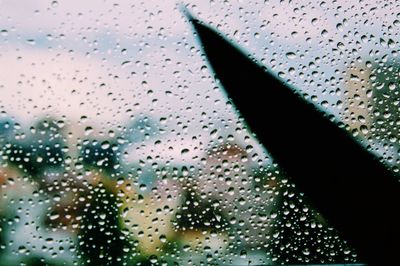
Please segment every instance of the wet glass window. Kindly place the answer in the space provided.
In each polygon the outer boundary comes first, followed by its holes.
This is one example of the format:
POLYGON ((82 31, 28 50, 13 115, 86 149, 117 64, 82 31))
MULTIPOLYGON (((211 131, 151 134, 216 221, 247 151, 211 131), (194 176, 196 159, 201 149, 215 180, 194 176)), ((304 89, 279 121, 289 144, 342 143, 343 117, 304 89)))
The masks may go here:
POLYGON ((24 1, 2 0, 0 6, 0 265, 111 265, 248 265, 335 264, 358 265, 367 263, 392 262, 398 248, 400 222, 396 216, 399 202, 400 128, 400 61, 399 57, 400 7, 396 1, 288 1, 284 0, 230 1, 60 1, 24 1))

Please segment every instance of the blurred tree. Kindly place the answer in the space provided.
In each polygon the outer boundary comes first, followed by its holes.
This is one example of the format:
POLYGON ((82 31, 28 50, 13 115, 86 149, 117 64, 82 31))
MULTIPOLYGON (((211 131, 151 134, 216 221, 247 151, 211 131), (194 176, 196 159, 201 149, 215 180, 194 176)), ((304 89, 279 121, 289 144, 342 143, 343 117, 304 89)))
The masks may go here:
POLYGON ((228 223, 222 212, 220 208, 214 207, 211 199, 203 199, 194 191, 189 189, 184 191, 182 202, 182 204, 176 214, 175 223, 176 228, 182 230, 220 230, 225 227, 228 223))
POLYGON ((78 242, 79 253, 82 257, 85 265, 110 265, 114 266, 123 265, 124 259, 124 249, 129 247, 126 237, 122 232, 120 221, 119 209, 117 205, 118 200, 114 193, 110 191, 100 183, 89 191, 91 198, 89 205, 82 210, 82 220, 78 237, 78 242))
POLYGON ((65 141, 62 131, 62 127, 63 123, 54 119, 46 119, 38 122, 30 128, 30 134, 28 138, 15 138, 14 136, 10 136, 2 147, 2 154, 5 155, 4 159, 9 163, 21 169, 39 182, 43 182, 42 176, 47 169, 61 167, 64 161, 65 153, 63 149, 65 141))
POLYGON ((330 227, 320 214, 316 213, 307 203, 303 196, 297 192, 294 186, 287 182, 281 189, 282 195, 281 204, 277 209, 277 216, 275 220, 274 227, 273 239, 271 243, 271 249, 274 260, 278 263, 283 264, 308 264, 331 263, 349 263, 358 261, 354 250, 350 248, 348 244, 340 238, 338 233, 334 229, 330 227))
POLYGON ((86 167, 99 169, 99 171, 103 171, 107 174, 111 176, 116 173, 119 166, 119 145, 115 141, 111 140, 106 140, 102 141, 96 140, 86 140, 83 145, 80 152, 83 159, 83 163, 86 167))

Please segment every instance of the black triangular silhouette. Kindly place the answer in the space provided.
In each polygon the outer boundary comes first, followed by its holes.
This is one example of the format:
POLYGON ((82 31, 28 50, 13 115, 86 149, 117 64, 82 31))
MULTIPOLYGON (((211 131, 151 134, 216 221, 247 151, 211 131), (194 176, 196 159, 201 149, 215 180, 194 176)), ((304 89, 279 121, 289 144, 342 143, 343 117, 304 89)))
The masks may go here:
POLYGON ((399 187, 398 176, 389 170, 371 153, 366 150, 344 130, 340 128, 318 109, 296 93, 287 85, 251 59, 210 27, 188 15, 193 25, 208 61, 218 79, 249 126, 277 163, 291 176, 292 180, 311 202, 357 251, 363 261, 372 264, 378 264, 394 262, 399 248, 400 224, 397 215, 400 191, 399 187))

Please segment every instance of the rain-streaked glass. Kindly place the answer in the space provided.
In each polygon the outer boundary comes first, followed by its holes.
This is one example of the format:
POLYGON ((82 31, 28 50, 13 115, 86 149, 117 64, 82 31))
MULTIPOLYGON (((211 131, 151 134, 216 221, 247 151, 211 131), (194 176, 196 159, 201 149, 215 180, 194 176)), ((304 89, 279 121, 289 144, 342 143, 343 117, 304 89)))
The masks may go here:
POLYGON ((211 25, 283 79, 298 89, 304 97, 331 114, 364 146, 380 156, 395 172, 399 172, 399 46, 400 8, 397 2, 377 1, 182 1, 25 1, 1 0, 0 8, 0 265, 260 265, 294 263, 359 263, 357 253, 337 233, 322 216, 304 201, 304 196, 281 170, 250 131, 215 79, 191 26, 181 9, 185 7, 201 20, 211 25))

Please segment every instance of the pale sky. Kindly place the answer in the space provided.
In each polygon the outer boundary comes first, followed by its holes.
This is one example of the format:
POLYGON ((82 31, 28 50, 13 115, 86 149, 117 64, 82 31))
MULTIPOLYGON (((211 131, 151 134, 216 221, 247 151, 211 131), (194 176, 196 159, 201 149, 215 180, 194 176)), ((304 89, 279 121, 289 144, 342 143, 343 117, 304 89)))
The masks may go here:
POLYGON ((366 58, 372 51, 379 51, 377 58, 398 49, 398 17, 395 6, 385 6, 385 2, 365 1, 361 4, 350 1, 338 1, 331 3, 316 1, 241 1, 170 1, 110 1, 102 0, 80 1, 28 1, 0 0, 0 92, 0 110, 25 125, 46 114, 68 119, 73 124, 82 116, 87 116, 90 124, 94 127, 106 128, 129 123, 132 117, 151 116, 157 119, 165 117, 171 131, 182 128, 180 124, 185 124, 188 137, 201 134, 204 124, 211 124, 210 129, 219 127, 229 120, 236 121, 237 115, 225 104, 226 98, 221 90, 215 88, 214 80, 199 52, 200 47, 193 35, 192 29, 180 11, 180 5, 184 5, 196 16, 217 28, 276 73, 281 72, 297 89, 316 96, 316 105, 327 99, 330 104, 325 108, 337 115, 336 103, 342 96, 334 91, 345 86, 340 79, 348 65, 359 57, 366 58), (380 40, 388 42, 391 37, 395 43, 394 48, 386 46, 380 40), (328 86, 327 81, 338 84, 334 86, 328 86))

